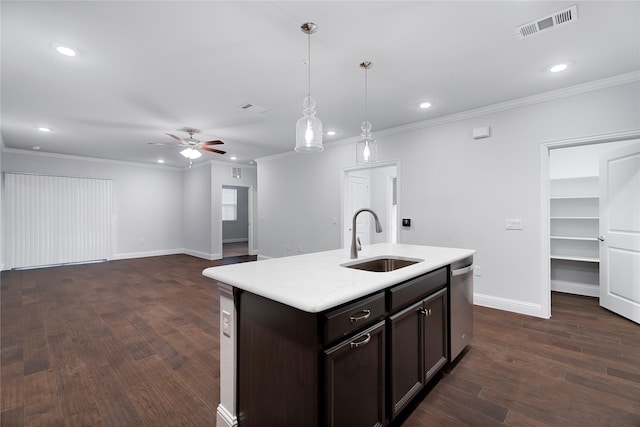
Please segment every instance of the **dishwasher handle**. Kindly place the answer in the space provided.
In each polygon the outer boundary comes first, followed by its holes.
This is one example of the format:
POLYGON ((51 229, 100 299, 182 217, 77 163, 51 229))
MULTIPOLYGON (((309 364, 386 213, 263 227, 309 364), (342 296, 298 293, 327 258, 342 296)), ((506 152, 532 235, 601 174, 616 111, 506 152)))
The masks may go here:
POLYGON ((459 269, 453 270, 451 270, 451 277, 453 277, 466 274, 472 271, 473 271, 473 265, 470 265, 459 269))

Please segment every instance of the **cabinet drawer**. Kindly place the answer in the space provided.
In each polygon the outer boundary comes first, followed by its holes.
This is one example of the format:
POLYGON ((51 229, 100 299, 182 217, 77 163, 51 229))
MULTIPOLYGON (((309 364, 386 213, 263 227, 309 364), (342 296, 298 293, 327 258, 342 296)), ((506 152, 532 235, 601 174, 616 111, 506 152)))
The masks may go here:
POLYGON ((415 278, 394 287, 389 290, 390 296, 390 311, 392 312, 404 306, 420 299, 442 287, 446 286, 448 282, 447 267, 443 267, 416 278, 415 278))
POLYGON ((384 317, 385 313, 385 302, 384 291, 371 296, 325 314, 325 343, 327 343, 361 329, 384 317))

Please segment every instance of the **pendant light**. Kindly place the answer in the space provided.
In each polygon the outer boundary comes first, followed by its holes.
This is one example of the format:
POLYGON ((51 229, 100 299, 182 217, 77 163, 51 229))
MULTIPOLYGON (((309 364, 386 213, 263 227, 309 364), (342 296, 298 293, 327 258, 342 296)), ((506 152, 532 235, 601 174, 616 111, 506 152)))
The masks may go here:
POLYGON ((311 49, 310 36, 317 31, 317 25, 308 21, 301 26, 302 32, 308 35, 308 94, 303 101, 303 116, 296 122, 296 142, 295 151, 300 152, 318 152, 323 151, 322 136, 323 138, 322 123, 316 116, 315 106, 316 106, 315 100, 311 96, 310 90, 311 78, 311 49))
POLYGON ((365 75, 364 120, 361 125, 361 139, 356 142, 356 163, 373 163, 377 161, 377 143, 372 137, 371 133, 372 125, 367 119, 367 94, 368 90, 367 81, 367 70, 372 67, 372 62, 366 61, 360 64, 360 68, 364 69, 365 75))

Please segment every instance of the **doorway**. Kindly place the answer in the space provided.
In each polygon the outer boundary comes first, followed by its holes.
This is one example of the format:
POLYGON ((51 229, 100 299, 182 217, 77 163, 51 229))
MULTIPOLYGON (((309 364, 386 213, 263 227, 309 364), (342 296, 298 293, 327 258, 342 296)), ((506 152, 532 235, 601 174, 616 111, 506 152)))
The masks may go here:
POLYGON ((599 297, 601 293, 602 269, 608 267, 608 262, 602 266, 601 251, 607 247, 602 236, 601 220, 600 216, 603 205, 600 201, 604 190, 600 184, 600 159, 607 153, 630 144, 640 137, 640 129, 635 131, 550 142, 541 145, 540 171, 541 185, 542 256, 543 274, 541 315, 547 318, 551 316, 551 290, 595 297, 599 297))
POLYGON ((249 187, 223 185, 221 192, 222 244, 222 254, 224 258, 249 255, 250 225, 249 216, 250 212, 249 205, 249 187))
POLYGON ((360 166, 343 169, 341 182, 342 198, 342 233, 343 249, 351 246, 353 214, 359 209, 364 208, 372 209, 377 214, 382 225, 383 233, 374 233, 373 228, 373 223, 371 215, 365 214, 357 216, 356 233, 362 244, 387 243, 397 243, 398 238, 399 184, 399 162, 386 162, 373 165, 360 166))

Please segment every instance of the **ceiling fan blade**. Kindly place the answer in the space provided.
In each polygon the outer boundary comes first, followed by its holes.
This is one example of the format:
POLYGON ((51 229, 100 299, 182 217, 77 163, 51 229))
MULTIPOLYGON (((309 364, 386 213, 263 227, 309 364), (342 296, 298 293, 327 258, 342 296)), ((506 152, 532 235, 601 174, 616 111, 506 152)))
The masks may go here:
POLYGON ((149 142, 146 144, 153 145, 158 145, 169 146, 173 146, 175 147, 180 145, 173 143, 163 143, 149 142))
POLYGON ((168 133, 165 134, 181 142, 181 143, 185 142, 181 138, 175 135, 168 133))
POLYGON ((206 147, 202 147, 199 149, 206 151, 214 152, 220 154, 224 154, 227 152, 211 148, 206 147))
POLYGON ((215 140, 211 141, 202 142, 199 144, 206 145, 215 145, 224 144, 224 142, 219 140, 215 140))

